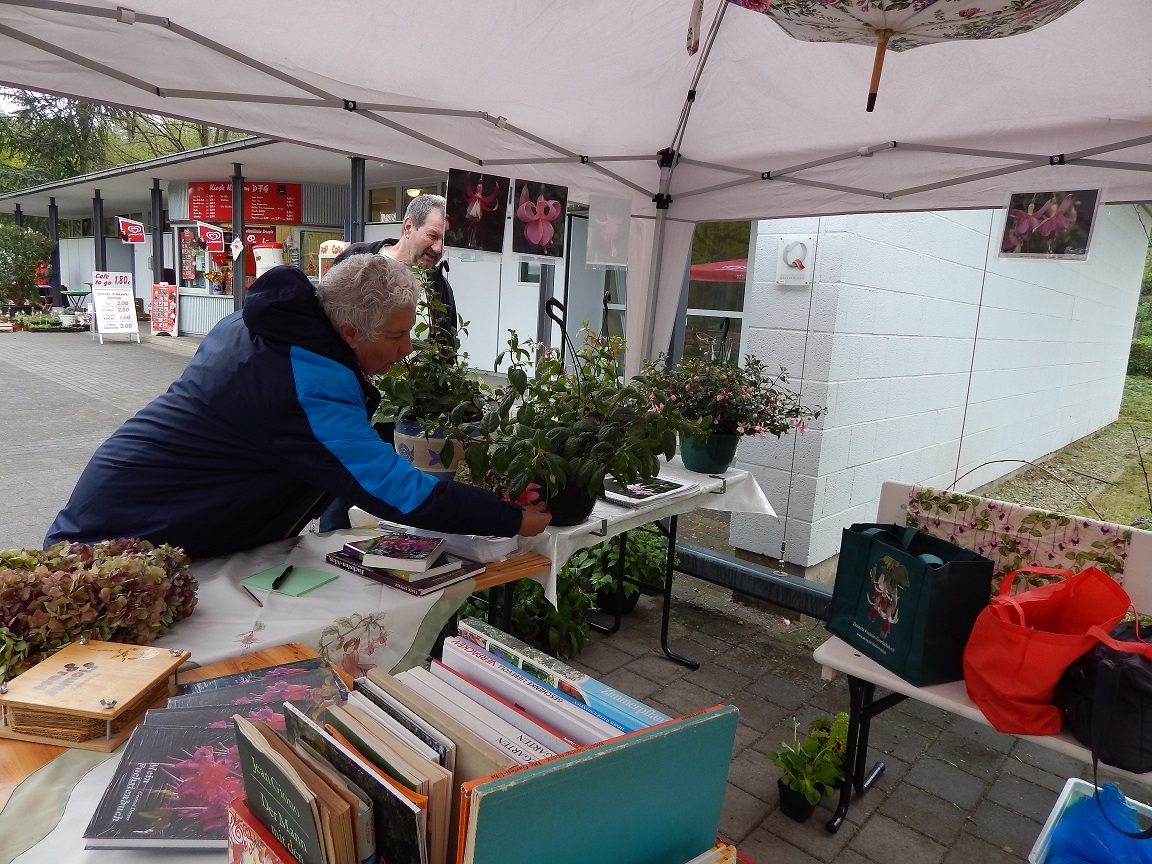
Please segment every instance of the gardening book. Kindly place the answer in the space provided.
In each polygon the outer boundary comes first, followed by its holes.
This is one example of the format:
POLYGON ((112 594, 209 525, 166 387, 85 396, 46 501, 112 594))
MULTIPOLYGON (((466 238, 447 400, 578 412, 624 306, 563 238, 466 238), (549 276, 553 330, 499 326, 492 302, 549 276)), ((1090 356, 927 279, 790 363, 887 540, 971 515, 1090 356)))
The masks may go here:
POLYGON ((402 703, 365 676, 354 681, 355 692, 362 694, 416 736, 437 753, 439 763, 451 771, 455 771, 456 745, 452 740, 402 703))
POLYGON ((718 706, 591 746, 462 784, 459 860, 462 864, 589 864, 632 864, 637 861, 686 862, 715 846, 738 719, 736 707, 718 706), (548 830, 526 830, 526 826, 549 825, 548 830))
POLYGON ((355 807, 346 791, 333 788, 325 778, 310 767, 298 753, 277 733, 261 722, 250 723, 237 715, 236 732, 245 792, 250 808, 286 848, 303 864, 357 864, 355 816, 355 807))
POLYGON ((338 739, 333 731, 304 714, 291 702, 286 707, 286 737, 296 745, 305 744, 357 787, 372 801, 376 851, 380 860, 389 864, 427 864, 426 806, 402 794, 378 769, 346 742, 338 739))
POLYGON ((288 678, 305 672, 323 668, 329 665, 324 657, 314 657, 288 663, 258 668, 188 683, 178 684, 177 695, 186 695, 238 685, 247 684, 274 679, 288 678))
POLYGON ((690 492, 697 488, 697 484, 680 482, 663 478, 642 478, 630 484, 625 484, 618 481, 611 475, 604 477, 604 498, 610 502, 629 507, 641 507, 690 492))
POLYGON ((505 662, 518 668, 572 700, 592 707, 622 722, 629 727, 629 731, 669 720, 668 716, 566 664, 479 619, 466 617, 458 623, 458 634, 505 662))
POLYGON ((227 803, 244 792, 234 728, 173 728, 142 725, 134 729, 117 768, 83 835, 87 849, 226 849, 227 803))
POLYGON ((371 567, 378 567, 415 573, 424 573, 430 571, 444 550, 445 542, 443 536, 427 537, 402 531, 388 531, 374 537, 345 543, 342 550, 349 555, 358 558, 361 564, 371 567))
MULTIPOLYGON (((310 714, 317 717, 327 705, 345 702, 347 695, 347 689, 343 681, 330 665, 289 676, 269 678, 170 698, 167 703, 168 708, 202 707, 209 705, 223 705, 246 706, 252 703, 267 703, 280 705, 289 700, 311 703, 310 714)), ((242 713, 244 709, 238 706, 237 711, 242 713)))
POLYGON ((372 580, 417 596, 423 596, 468 579, 473 578, 484 572, 485 568, 483 564, 446 553, 442 557, 454 559, 450 570, 433 575, 419 574, 422 578, 415 580, 400 577, 399 571, 366 566, 342 550, 325 554, 325 559, 328 563, 372 580))
POLYGON ((479 535, 440 534, 422 529, 399 525, 381 520, 378 527, 387 530, 399 530, 425 537, 444 537, 446 552, 480 562, 487 563, 500 560, 516 552, 518 548, 518 541, 516 537, 503 537, 479 535))
POLYGON ((620 729, 560 695, 543 683, 513 667, 507 665, 469 641, 456 637, 448 637, 443 641, 442 662, 462 675, 524 709, 528 713, 566 737, 581 745, 593 744, 621 734, 620 729))

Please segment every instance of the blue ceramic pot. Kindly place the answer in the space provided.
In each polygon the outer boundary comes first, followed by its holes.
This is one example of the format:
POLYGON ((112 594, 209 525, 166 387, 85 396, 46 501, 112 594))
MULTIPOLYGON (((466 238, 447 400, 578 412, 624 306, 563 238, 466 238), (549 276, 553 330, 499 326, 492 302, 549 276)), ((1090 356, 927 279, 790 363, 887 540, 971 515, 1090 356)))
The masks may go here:
POLYGON ((717 474, 725 472, 734 460, 738 445, 741 436, 734 434, 721 434, 715 433, 704 438, 681 437, 680 452, 685 467, 690 471, 708 474, 717 474))

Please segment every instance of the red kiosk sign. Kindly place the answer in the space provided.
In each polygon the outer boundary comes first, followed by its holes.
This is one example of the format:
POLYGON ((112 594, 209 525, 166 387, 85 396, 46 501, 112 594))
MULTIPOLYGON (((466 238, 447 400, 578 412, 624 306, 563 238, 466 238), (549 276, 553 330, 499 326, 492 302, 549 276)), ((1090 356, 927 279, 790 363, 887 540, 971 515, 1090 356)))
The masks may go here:
MULTIPOLYGON (((244 181, 245 221, 275 223, 299 224, 301 217, 302 184, 269 183, 244 181)), ((215 222, 232 222, 232 181, 195 181, 189 183, 189 219, 215 222)))

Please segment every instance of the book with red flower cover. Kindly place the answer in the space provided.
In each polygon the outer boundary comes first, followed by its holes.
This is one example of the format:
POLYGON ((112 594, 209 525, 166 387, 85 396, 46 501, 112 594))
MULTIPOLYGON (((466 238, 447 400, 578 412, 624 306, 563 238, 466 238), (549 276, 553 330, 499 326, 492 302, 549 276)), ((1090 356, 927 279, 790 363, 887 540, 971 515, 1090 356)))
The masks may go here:
POLYGON ((167 708, 182 708, 229 704, 240 707, 255 703, 263 703, 281 705, 287 701, 311 703, 308 713, 312 716, 322 716, 322 708, 330 704, 340 704, 347 700, 347 686, 329 664, 323 667, 295 675, 254 681, 170 698, 167 703, 167 708))
POLYGON ((445 542, 444 537, 427 537, 400 531, 387 531, 374 537, 344 543, 343 550, 366 566, 379 567, 413 573, 423 573, 431 569, 444 550, 445 542))
POLYGON ((135 728, 125 747, 125 752, 83 835, 86 849, 168 848, 173 849, 226 849, 228 803, 244 793, 234 728, 190 727, 165 727, 142 725, 135 728))

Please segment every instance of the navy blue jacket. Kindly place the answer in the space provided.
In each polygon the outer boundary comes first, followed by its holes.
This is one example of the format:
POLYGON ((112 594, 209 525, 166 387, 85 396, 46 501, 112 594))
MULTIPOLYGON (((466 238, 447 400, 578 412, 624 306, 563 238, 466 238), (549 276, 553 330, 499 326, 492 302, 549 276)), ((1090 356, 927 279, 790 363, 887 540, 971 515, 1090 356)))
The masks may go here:
POLYGON ((413 526, 453 533, 511 536, 519 531, 522 509, 474 486, 438 480, 416 469, 379 438, 370 421, 380 400, 376 389, 362 374, 353 353, 328 321, 307 278, 296 268, 284 266, 270 269, 251 286, 243 310, 222 320, 206 338, 182 376, 98 448, 45 538, 45 547, 60 540, 87 542, 131 536, 181 547, 194 558, 227 554, 295 535, 336 496, 379 516, 413 526))

